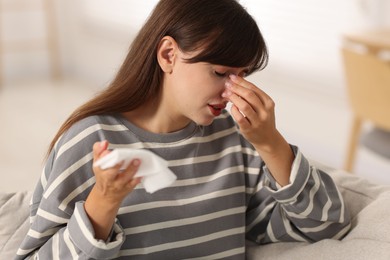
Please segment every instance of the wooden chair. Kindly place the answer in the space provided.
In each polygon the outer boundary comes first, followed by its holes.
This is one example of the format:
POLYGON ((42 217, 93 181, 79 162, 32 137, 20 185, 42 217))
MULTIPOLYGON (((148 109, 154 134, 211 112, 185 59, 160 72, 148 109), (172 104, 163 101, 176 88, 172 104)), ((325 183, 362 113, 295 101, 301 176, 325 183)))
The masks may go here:
MULTIPOLYGON (((345 47, 341 50, 344 62, 345 72, 349 98, 354 116, 345 166, 345 169, 351 172, 353 168, 356 152, 360 143, 361 131, 363 123, 369 122, 373 125, 374 129, 378 129, 381 134, 386 138, 390 139, 390 65, 389 61, 382 60, 378 57, 368 52, 361 52, 345 47)), ((377 150, 390 154, 390 145, 377 150)))

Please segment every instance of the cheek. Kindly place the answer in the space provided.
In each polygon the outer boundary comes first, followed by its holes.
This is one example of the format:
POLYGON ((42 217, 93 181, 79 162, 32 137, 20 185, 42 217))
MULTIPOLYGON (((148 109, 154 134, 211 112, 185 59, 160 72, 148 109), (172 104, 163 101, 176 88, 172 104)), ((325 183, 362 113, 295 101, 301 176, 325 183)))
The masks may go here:
POLYGON ((200 99, 204 101, 220 96, 224 89, 226 78, 221 78, 217 77, 208 70, 203 68, 195 68, 195 69, 191 66, 182 66, 178 72, 174 85, 175 84, 175 88, 180 94, 183 98, 197 102, 196 99, 200 99))
POLYGON ((209 87, 209 93, 215 96, 218 95, 220 96, 225 89, 225 83, 226 79, 222 78, 216 78, 209 80, 208 89, 209 87))
POLYGON ((205 73, 203 76, 196 79, 198 83, 199 91, 203 91, 206 93, 211 94, 215 94, 221 92, 224 88, 225 83, 226 79, 224 78, 218 77, 212 74, 205 73))

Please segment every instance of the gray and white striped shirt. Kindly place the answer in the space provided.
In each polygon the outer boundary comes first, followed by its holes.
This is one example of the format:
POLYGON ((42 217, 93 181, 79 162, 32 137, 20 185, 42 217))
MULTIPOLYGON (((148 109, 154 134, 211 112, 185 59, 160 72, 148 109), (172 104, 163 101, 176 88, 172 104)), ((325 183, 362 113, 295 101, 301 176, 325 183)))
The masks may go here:
POLYGON ((350 220, 341 195, 331 178, 325 173, 313 167, 295 146, 291 146, 295 154, 289 185, 280 188, 251 144, 242 137, 229 113, 225 111, 209 126, 199 126, 194 123, 177 132, 166 134, 156 134, 144 131, 117 115, 93 116, 82 120, 74 125, 60 138, 48 159, 31 201, 31 227, 17 253, 16 260, 37 256, 41 259, 186 259, 192 258, 213 259, 245 259, 245 239, 263 243, 282 241, 315 241, 325 238, 339 239, 348 232, 350 220), (100 140, 109 140, 111 150, 119 147, 148 149, 168 161, 169 167, 178 177, 177 181, 171 186, 151 194, 145 192, 141 185, 126 197, 121 206, 109 241, 95 240, 93 228, 84 210, 83 204, 95 182, 92 166, 92 145, 100 140))

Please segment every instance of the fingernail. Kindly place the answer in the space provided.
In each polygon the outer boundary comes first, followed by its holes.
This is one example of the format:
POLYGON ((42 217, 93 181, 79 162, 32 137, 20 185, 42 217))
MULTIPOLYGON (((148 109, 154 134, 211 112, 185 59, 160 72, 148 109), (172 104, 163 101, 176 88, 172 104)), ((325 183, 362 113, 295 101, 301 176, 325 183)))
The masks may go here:
POLYGON ((236 81, 238 79, 236 75, 232 74, 229 75, 229 76, 231 80, 236 81))
POLYGON ((230 81, 226 81, 225 83, 225 87, 229 89, 233 88, 232 87, 232 83, 230 81))
POLYGON ((230 96, 231 96, 232 92, 228 90, 226 90, 222 93, 222 97, 226 98, 230 96))
POLYGON ((99 144, 100 147, 104 147, 106 143, 105 139, 103 142, 102 140, 99 144))
POLYGON ((135 166, 139 166, 140 164, 141 163, 139 159, 135 159, 132 161, 132 165, 135 166))

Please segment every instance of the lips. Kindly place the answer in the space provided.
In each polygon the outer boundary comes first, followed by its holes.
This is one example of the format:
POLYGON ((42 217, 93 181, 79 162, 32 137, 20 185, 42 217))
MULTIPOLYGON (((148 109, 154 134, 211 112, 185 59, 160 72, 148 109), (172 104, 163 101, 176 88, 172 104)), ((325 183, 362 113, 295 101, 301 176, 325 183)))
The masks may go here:
POLYGON ((226 106, 226 104, 208 104, 208 106, 211 112, 214 116, 219 116, 222 112, 223 108, 224 110, 226 106))

